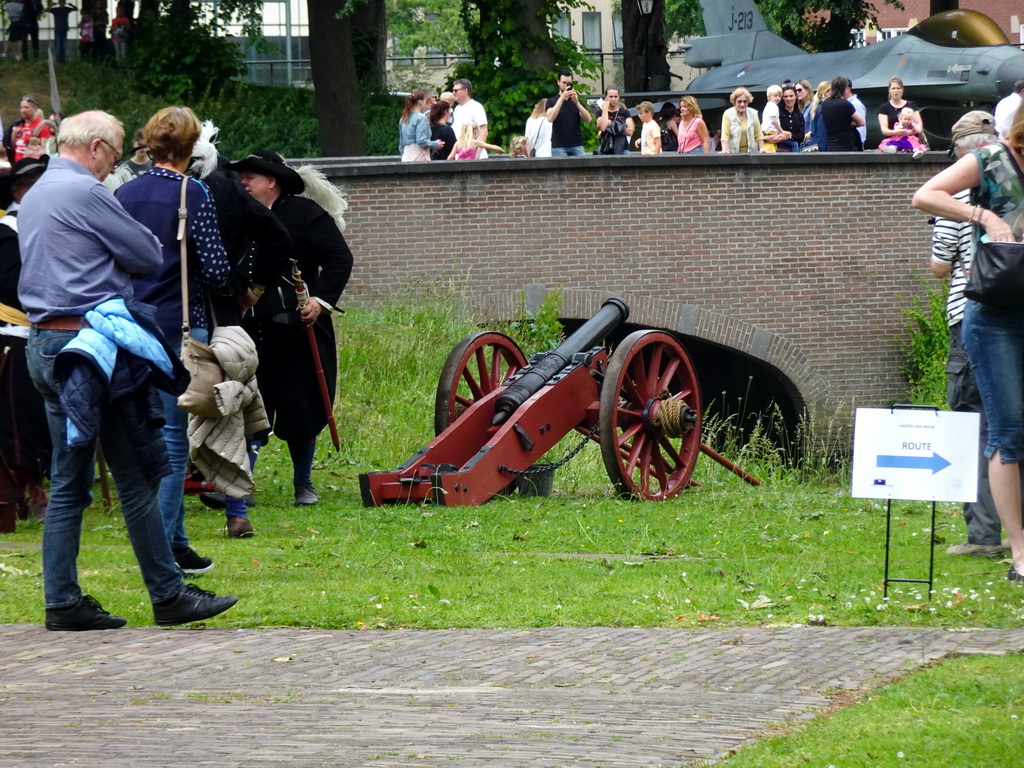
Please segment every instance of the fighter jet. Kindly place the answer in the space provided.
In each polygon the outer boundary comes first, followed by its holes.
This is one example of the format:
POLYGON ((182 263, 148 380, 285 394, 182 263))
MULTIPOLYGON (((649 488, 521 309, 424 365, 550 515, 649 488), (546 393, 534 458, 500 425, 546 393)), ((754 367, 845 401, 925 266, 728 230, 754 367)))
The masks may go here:
POLYGON ((752 0, 701 0, 707 37, 691 39, 685 49, 686 64, 695 68, 714 68, 696 77, 684 91, 699 98, 702 108, 714 109, 728 107, 728 96, 736 87, 745 86, 762 104, 767 86, 805 78, 814 85, 842 74, 852 80, 855 91, 868 109, 869 147, 881 140, 875 112, 887 100, 890 77, 900 77, 905 84, 905 98, 917 102, 932 148, 948 145, 952 124, 969 108, 988 108, 1011 91, 1015 80, 1024 77, 1024 52, 1013 46, 992 19, 973 10, 953 10, 931 16, 904 34, 873 44, 849 50, 809 54, 770 32, 752 0))

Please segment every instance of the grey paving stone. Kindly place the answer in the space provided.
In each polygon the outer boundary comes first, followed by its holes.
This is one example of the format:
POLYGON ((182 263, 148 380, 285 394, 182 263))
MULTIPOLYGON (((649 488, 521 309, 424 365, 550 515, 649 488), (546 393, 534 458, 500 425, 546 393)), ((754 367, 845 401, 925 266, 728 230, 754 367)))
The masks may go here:
POLYGON ((1024 630, 943 631, 896 628, 807 628, 718 631, 610 628, 458 631, 180 630, 135 629, 90 633, 49 633, 39 627, 0 626, 0 766, 376 766, 439 765, 564 766, 678 766, 713 759, 750 740, 775 723, 820 712, 834 691, 859 689, 954 653, 1001 653, 1024 650, 1024 630))

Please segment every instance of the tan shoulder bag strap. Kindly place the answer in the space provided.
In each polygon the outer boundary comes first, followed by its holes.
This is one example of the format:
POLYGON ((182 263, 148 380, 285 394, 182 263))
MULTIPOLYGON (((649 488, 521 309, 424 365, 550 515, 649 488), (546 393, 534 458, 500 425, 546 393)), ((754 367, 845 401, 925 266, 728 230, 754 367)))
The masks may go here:
POLYGON ((182 180, 180 198, 180 203, 178 211, 178 223, 177 238, 180 250, 180 262, 182 305, 182 332, 183 340, 188 338, 190 332, 188 283, 187 268, 187 221, 188 215, 186 199, 187 193, 188 176, 184 175, 182 180))

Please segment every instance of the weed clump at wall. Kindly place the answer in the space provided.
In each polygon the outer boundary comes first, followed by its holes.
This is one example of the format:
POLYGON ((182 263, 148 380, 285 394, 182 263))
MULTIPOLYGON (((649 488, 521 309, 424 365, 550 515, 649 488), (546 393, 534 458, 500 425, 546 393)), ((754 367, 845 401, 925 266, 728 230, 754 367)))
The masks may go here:
POLYGON ((904 312, 910 336, 909 345, 906 350, 907 358, 903 371, 910 387, 910 402, 917 404, 933 405, 942 408, 946 408, 946 366, 948 357, 949 337, 946 309, 948 286, 940 290, 929 288, 923 302, 916 299, 904 312))

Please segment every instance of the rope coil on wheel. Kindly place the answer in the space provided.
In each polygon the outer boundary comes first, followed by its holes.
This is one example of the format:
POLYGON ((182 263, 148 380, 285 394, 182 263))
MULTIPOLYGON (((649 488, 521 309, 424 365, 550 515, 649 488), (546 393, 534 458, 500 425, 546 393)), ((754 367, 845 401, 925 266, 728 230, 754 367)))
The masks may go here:
POLYGON ((536 464, 525 470, 519 470, 513 469, 501 464, 498 465, 497 469, 506 473, 518 476, 529 476, 553 471, 563 465, 576 456, 599 429, 601 423, 596 421, 594 425, 578 445, 569 453, 557 462, 540 464, 536 464))
POLYGON ((665 435, 671 438, 679 438, 693 429, 696 423, 696 412, 688 406, 684 399, 674 400, 669 390, 662 390, 657 397, 662 401, 657 414, 651 420, 651 424, 663 431, 665 435))

